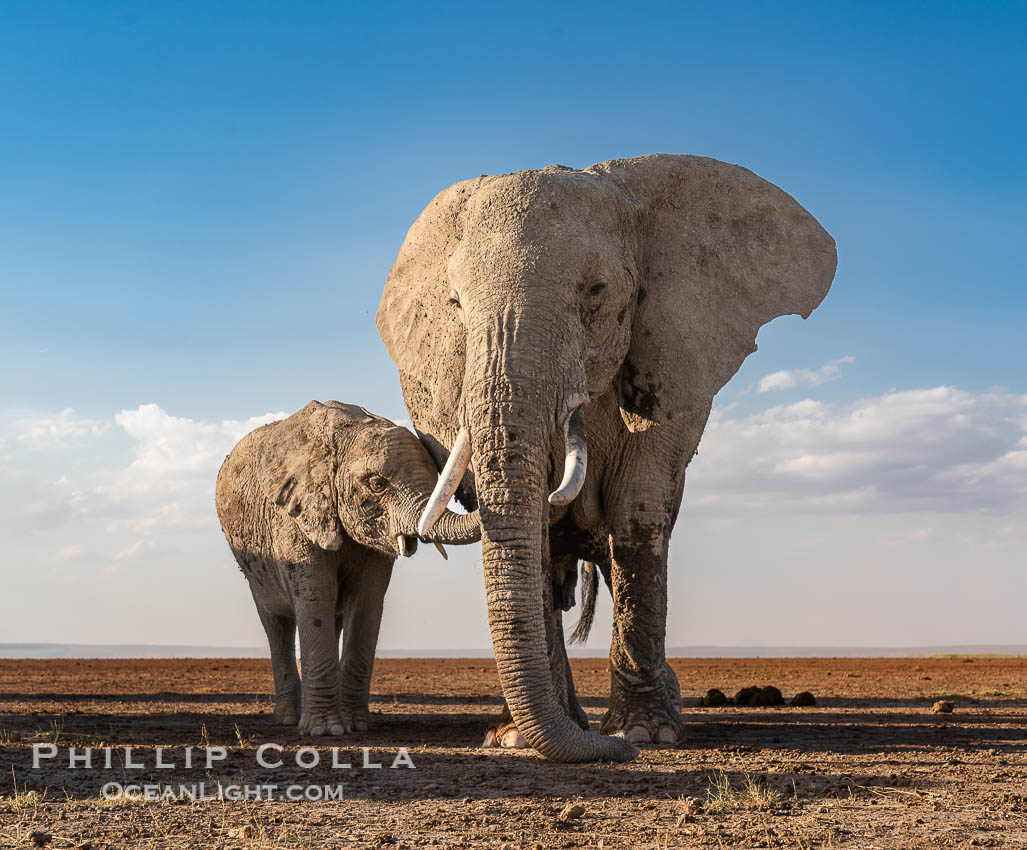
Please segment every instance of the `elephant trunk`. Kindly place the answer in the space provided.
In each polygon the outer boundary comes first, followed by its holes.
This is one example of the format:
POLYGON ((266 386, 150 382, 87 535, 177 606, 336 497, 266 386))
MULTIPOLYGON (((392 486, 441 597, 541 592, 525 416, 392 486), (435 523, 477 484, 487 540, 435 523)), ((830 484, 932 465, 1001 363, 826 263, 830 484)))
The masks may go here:
POLYGON ((433 497, 424 494, 431 484, 430 480, 426 479, 411 487, 409 482, 399 488, 403 491, 398 510, 399 525, 404 534, 415 535, 424 541, 440 544, 462 545, 477 542, 481 539, 479 511, 465 514, 455 512, 444 506, 438 511, 437 518, 429 529, 422 530, 419 524, 433 497))
MULTIPOLYGON (((423 538, 427 541, 445 544, 460 545, 478 542, 482 535, 479 515, 479 511, 467 514, 461 514, 447 509, 423 538)), ((416 522, 420 514, 418 510, 412 519, 416 522)))
MULTIPOLYGON (((548 481, 548 449, 554 428, 555 388, 546 395, 537 380, 517 382, 507 373, 486 375, 477 386, 465 384, 465 397, 483 400, 466 412, 483 536, 483 567, 491 635, 502 690, 515 723, 527 742, 544 756, 560 762, 627 761, 638 752, 625 740, 581 730, 564 712, 554 687, 547 648, 543 585, 550 578, 543 574, 543 547, 549 546, 543 509, 548 481)), ((546 374, 538 368, 527 374, 546 374)))

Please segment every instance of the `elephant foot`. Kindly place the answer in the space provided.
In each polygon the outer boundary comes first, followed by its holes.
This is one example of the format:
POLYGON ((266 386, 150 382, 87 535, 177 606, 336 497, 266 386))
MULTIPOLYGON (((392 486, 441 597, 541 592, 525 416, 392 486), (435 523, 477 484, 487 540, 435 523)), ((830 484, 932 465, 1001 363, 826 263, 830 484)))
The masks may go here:
POLYGON ((676 745, 682 743, 685 737, 685 728, 678 709, 673 706, 612 706, 603 719, 599 730, 604 734, 613 735, 625 738, 629 742, 636 745, 654 744, 659 745, 676 745))
MULTIPOLYGON (((497 747, 519 749, 530 747, 512 719, 508 709, 504 707, 503 713, 487 728, 482 745, 484 748, 497 747)), ((589 727, 588 717, 575 698, 573 699, 569 714, 572 720, 581 728, 587 731, 589 727)))
POLYGON ((352 727, 348 730, 344 721, 344 713, 336 709, 318 710, 306 711, 302 714, 298 726, 301 734, 317 737, 327 735, 335 736, 344 734, 348 731, 353 731, 352 727))
POLYGON ((340 722, 344 733, 361 732, 367 731, 369 727, 369 713, 367 708, 353 709, 342 707, 339 714, 340 722))
POLYGON ((529 745, 512 720, 501 718, 487 729, 482 746, 486 748, 496 747, 520 749, 527 748, 529 745))
POLYGON ((660 676, 662 681, 659 686, 639 691, 631 689, 623 677, 614 672, 610 706, 601 722, 600 733, 622 737, 632 744, 678 745, 685 740, 685 728, 680 711, 680 692, 676 675, 666 662, 660 676))
POLYGON ((279 726, 294 726, 298 725, 301 714, 300 705, 300 699, 293 695, 288 695, 283 697, 276 697, 273 714, 273 724, 279 726))

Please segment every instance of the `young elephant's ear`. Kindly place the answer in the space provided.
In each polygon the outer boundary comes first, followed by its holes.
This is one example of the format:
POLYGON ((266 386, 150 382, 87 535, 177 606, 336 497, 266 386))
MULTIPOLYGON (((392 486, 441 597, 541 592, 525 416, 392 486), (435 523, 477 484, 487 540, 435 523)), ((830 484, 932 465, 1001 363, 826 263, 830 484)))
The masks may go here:
POLYGON ((386 282, 376 318, 377 327, 389 354, 398 367, 405 401, 409 410, 429 411, 434 422, 445 422, 458 406, 465 364, 465 334, 455 306, 449 303, 451 287, 448 271, 449 263, 461 240, 463 231, 462 214, 467 202, 481 183, 492 178, 483 177, 457 183, 438 194, 424 210, 409 230, 386 282))
POLYGON ((746 357, 755 350, 759 327, 778 316, 797 313, 806 319, 827 294, 836 268, 835 242, 816 220, 788 194, 744 168, 708 158, 677 155, 656 155, 599 164, 589 170, 607 174, 642 206, 638 236, 643 265, 629 351, 622 370, 621 402, 622 418, 633 432, 681 414, 695 418, 701 432, 715 395, 737 371, 746 357))
POLYGON ((332 438, 336 410, 312 401, 303 410, 272 426, 271 436, 260 442, 258 465, 262 492, 269 501, 295 520, 303 532, 314 545, 327 550, 338 550, 344 539, 338 516, 335 476, 336 464, 332 438))

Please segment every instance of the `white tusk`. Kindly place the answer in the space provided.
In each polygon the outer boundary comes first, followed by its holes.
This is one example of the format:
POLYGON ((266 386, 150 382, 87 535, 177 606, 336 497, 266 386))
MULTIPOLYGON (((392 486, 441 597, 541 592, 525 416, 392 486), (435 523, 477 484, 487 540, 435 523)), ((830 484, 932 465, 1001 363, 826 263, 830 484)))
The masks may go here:
POLYGON ((448 561, 448 555, 442 543, 437 541, 433 541, 435 546, 444 559, 448 561))
POLYGON ((400 556, 407 557, 407 548, 406 539, 404 535, 400 534, 396 536, 396 540, 400 555, 400 556))
POLYGON ((419 536, 425 537, 444 512, 457 489, 469 463, 471 453, 468 433, 466 428, 461 428, 453 447, 420 519, 417 530, 419 536))
POLYGON ((587 450, 582 406, 578 406, 566 420, 564 425, 566 449, 565 464, 563 479, 558 487, 549 497, 549 503, 558 506, 567 505, 577 497, 584 484, 587 470, 587 450))

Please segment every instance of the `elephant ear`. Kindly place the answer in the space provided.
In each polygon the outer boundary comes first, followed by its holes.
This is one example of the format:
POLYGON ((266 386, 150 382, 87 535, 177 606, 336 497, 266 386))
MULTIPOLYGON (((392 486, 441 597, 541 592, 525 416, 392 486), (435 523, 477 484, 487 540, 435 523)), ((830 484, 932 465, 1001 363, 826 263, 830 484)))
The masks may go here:
POLYGON ((759 327, 778 316, 797 313, 806 319, 827 294, 837 266, 834 239, 788 194, 744 168, 708 158, 679 155, 654 155, 599 164, 588 170, 607 174, 639 203, 642 270, 631 341, 621 378, 621 413, 631 431, 643 430, 682 413, 696 419, 701 429, 717 394, 755 349, 759 327))
POLYGON ((457 183, 438 194, 424 210, 409 230, 385 286, 376 319, 377 327, 391 357, 399 369, 401 384, 408 411, 427 411, 431 422, 437 427, 448 422, 458 406, 465 361, 464 330, 456 311, 448 304, 451 286, 448 273, 448 264, 461 239, 463 230, 462 214, 471 195, 489 177, 483 177, 457 183))
POLYGON ((344 538, 338 515, 335 475, 337 464, 334 436, 340 426, 348 425, 347 407, 330 402, 326 405, 313 401, 293 416, 268 426, 268 437, 260 441, 257 466, 261 491, 270 502, 294 520, 306 536, 314 545, 327 550, 337 550, 342 546, 344 538))

